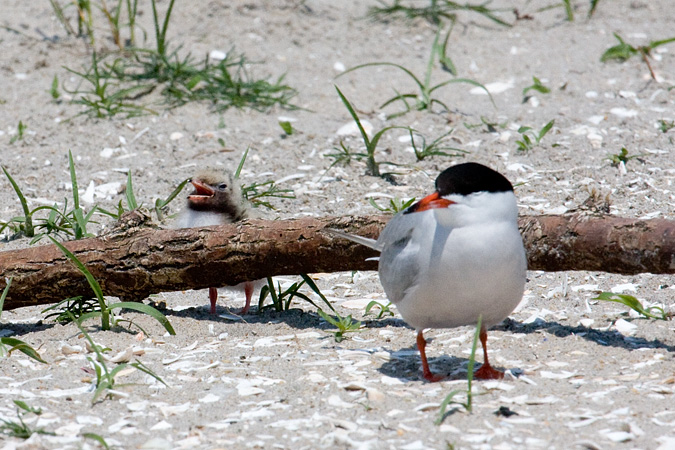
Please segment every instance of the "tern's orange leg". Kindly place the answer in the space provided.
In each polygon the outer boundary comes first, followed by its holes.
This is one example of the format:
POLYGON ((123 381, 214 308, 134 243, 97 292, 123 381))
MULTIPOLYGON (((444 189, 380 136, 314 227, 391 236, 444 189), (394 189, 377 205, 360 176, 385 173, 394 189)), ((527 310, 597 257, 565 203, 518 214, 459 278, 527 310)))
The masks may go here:
POLYGON ((209 287, 209 297, 211 306, 210 310, 211 314, 216 314, 216 303, 218 295, 218 293, 217 288, 213 287, 209 287))
POLYGON ((422 363, 423 373, 424 378, 428 381, 433 382, 441 381, 443 377, 439 375, 435 375, 430 371, 425 351, 426 341, 423 336, 423 332, 418 330, 417 339, 417 344, 421 359, 422 363))
POLYGON ((243 315, 247 313, 250 307, 252 295, 254 290, 254 286, 253 282, 245 282, 244 284, 244 288, 246 299, 245 307, 240 311, 240 314, 243 315))
POLYGON ((504 373, 493 368, 489 364, 487 348, 487 332, 484 326, 481 326, 479 337, 482 345, 484 356, 484 363, 479 369, 474 372, 474 377, 478 379, 501 379, 504 377, 504 373))

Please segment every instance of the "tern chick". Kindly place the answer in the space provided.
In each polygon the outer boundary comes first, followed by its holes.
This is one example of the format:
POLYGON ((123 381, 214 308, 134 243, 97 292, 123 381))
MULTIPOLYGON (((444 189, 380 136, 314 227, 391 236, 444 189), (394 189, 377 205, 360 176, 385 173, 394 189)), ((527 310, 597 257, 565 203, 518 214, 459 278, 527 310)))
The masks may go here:
MULTIPOLYGON (((193 177, 190 181, 195 190, 188 195, 186 206, 179 216, 174 224, 174 228, 187 228, 227 224, 236 222, 250 217, 250 205, 243 197, 239 183, 229 171, 204 170, 193 177)), ((239 314, 246 314, 250 307, 251 300, 256 282, 248 281, 236 285, 235 289, 243 288, 246 296, 246 304, 239 314)), ((212 315, 216 313, 216 303, 218 295, 217 287, 210 287, 209 294, 212 315)))

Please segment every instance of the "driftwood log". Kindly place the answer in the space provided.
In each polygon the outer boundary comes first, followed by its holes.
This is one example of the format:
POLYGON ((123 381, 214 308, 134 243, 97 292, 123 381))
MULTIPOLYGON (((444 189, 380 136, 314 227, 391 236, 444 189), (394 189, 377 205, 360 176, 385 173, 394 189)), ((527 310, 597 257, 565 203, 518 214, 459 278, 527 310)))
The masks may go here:
MULTIPOLYGON (((327 233, 324 228, 336 228, 375 239, 388 220, 388 216, 312 218, 273 221, 251 220, 230 225, 174 230, 133 226, 101 237, 69 242, 64 245, 95 275, 105 294, 128 300, 141 300, 154 293, 236 284, 242 281, 276 275, 377 269, 377 262, 365 259, 378 255, 373 250, 327 233)), ((675 221, 661 219, 643 220, 602 216, 566 215, 562 216, 523 216, 519 221, 527 252, 529 269, 549 271, 584 270, 631 274, 642 273, 675 274, 675 221)), ((84 277, 54 245, 42 245, 19 250, 0 252, 0 289, 4 289, 8 276, 13 278, 5 303, 5 309, 52 303, 77 295, 90 296, 92 292, 84 277)))

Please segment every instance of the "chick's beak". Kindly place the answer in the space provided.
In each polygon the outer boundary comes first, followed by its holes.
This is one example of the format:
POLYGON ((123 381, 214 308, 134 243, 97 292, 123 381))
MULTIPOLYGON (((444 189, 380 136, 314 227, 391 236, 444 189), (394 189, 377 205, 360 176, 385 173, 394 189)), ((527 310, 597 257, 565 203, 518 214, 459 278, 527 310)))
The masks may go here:
POLYGON ((189 196, 188 194, 188 200, 193 203, 203 203, 207 202, 212 198, 215 193, 214 189, 212 187, 198 179, 192 179, 191 182, 195 189, 189 196))
POLYGON ((420 212, 432 209, 441 208, 446 208, 450 205, 456 203, 452 201, 441 197, 438 192, 435 192, 425 197, 408 208, 404 213, 405 214, 420 212))

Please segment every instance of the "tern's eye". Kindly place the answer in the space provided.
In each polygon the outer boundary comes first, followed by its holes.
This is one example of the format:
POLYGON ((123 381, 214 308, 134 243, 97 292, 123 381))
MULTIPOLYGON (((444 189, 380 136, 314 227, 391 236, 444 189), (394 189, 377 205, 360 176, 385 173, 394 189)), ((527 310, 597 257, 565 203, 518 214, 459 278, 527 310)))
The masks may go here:
POLYGON ((217 188, 221 190, 225 190, 228 187, 226 183, 222 183, 218 185, 217 188))

